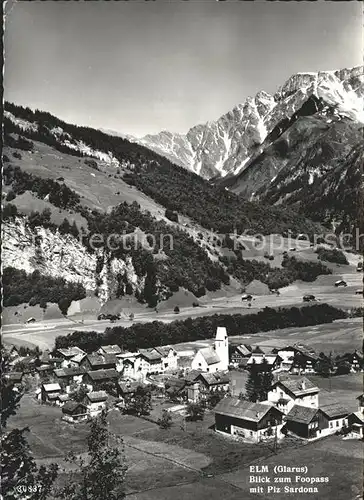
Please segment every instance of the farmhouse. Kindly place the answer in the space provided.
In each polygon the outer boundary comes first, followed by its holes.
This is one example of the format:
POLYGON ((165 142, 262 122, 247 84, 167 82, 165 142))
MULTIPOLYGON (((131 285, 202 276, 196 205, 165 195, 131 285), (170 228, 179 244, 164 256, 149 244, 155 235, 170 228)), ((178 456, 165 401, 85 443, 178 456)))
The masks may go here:
POLYGON ((220 372, 215 372, 213 373, 201 373, 196 377, 195 382, 199 382, 200 394, 202 395, 206 395, 212 392, 219 391, 217 392, 227 391, 229 388, 229 384, 230 380, 228 375, 220 372))
POLYGON ((92 417, 99 415, 106 407, 106 403, 108 398, 106 391, 95 391, 87 394, 85 398, 87 409, 87 413, 92 417))
POLYGON ((54 374, 57 380, 62 387, 67 393, 70 392, 71 383, 80 384, 82 381, 85 373, 84 369, 77 367, 68 367, 66 368, 62 368, 54 370, 54 374))
POLYGON ((227 332, 225 327, 218 327, 217 329, 214 346, 201 349, 197 351, 192 361, 191 366, 192 370, 200 370, 204 372, 209 372, 224 371, 228 370, 229 360, 228 339, 227 332))
POLYGON ((90 390, 95 390, 99 387, 106 382, 110 382, 115 383, 118 379, 119 375, 117 371, 113 369, 106 370, 102 370, 90 371, 83 376, 83 381, 87 386, 90 390))
POLYGON ((287 431, 288 431, 302 438, 309 439, 314 439, 320 434, 321 430, 325 425, 322 413, 318 408, 294 405, 286 416, 285 418, 287 431))
POLYGON ((352 353, 347 353, 337 358, 336 363, 338 364, 343 362, 347 362, 350 366, 352 372, 357 372, 363 369, 363 356, 361 352, 357 350, 356 350, 352 353))
POLYGON ((62 360, 61 367, 66 367, 70 366, 71 362, 71 358, 79 354, 87 355, 86 354, 83 350, 76 346, 72 346, 74 347, 67 348, 63 348, 59 349, 56 351, 56 355, 60 357, 62 360))
POLYGON ((126 378, 140 379, 144 377, 141 371, 141 360, 139 352, 128 352, 121 354, 117 355, 118 362, 117 367, 118 371, 120 371, 123 377, 126 378))
POLYGON ((319 388, 315 386, 312 382, 305 377, 298 378, 279 380, 273 384, 268 393, 268 401, 277 406, 283 413, 288 414, 291 409, 294 405, 304 406, 314 408, 318 408, 318 400, 319 388))
POLYGON ((87 409, 85 405, 79 402, 73 401, 68 401, 63 405, 62 410, 63 416, 63 420, 73 423, 79 422, 87 419, 87 409))
POLYGON ((187 383, 185 379, 172 377, 165 381, 165 395, 173 400, 177 400, 181 403, 186 397, 187 383))
POLYGON ((61 388, 59 384, 57 383, 51 383, 49 384, 42 384, 41 388, 40 397, 43 403, 44 402, 56 403, 56 401, 61 392, 61 388))
POLYGON ((121 348, 117 345, 104 345, 106 346, 101 346, 97 352, 97 353, 102 355, 109 354, 115 354, 113 355, 121 354, 122 352, 121 348))
POLYGON ((87 370, 98 370, 115 369, 118 361, 116 355, 110 354, 102 355, 96 354, 92 354, 86 356, 81 363, 81 367, 87 370))
POLYGON ((250 369, 253 365, 256 367, 260 365, 263 369, 264 364, 268 370, 273 372, 279 370, 281 365, 281 359, 278 355, 274 354, 252 354, 249 358, 247 362, 247 368, 250 369))
POLYGON ((332 434, 342 429, 342 427, 347 425, 348 422, 347 418, 349 412, 342 406, 338 403, 333 403, 319 407, 323 415, 324 421, 324 426, 322 430, 322 435, 332 434))
POLYGON ((166 347, 162 346, 163 347, 158 347, 154 349, 161 354, 162 358, 162 370, 165 371, 172 370, 176 370, 178 367, 178 355, 174 348, 170 347, 166 347))
POLYGON ((230 359, 230 363, 236 367, 237 367, 244 364, 245 367, 247 361, 251 355, 251 353, 252 349, 250 345, 244 344, 240 344, 242 345, 238 345, 232 346, 231 350, 230 359))
POLYGON ((358 412, 351 413, 348 417, 348 424, 352 431, 357 437, 362 439, 364 436, 364 416, 362 412, 358 411, 358 412))
POLYGON ((143 376, 147 376, 149 374, 158 374, 163 372, 162 364, 162 359, 163 357, 161 353, 156 350, 157 349, 151 348, 153 349, 142 349, 139 351, 140 357, 140 369, 143 376))
POLYGON ((214 410, 215 414, 215 431, 223 433, 238 436, 248 441, 257 442, 273 437, 275 434, 279 435, 283 425, 283 413, 269 403, 254 403, 242 400, 232 397, 226 397, 218 403, 214 410))

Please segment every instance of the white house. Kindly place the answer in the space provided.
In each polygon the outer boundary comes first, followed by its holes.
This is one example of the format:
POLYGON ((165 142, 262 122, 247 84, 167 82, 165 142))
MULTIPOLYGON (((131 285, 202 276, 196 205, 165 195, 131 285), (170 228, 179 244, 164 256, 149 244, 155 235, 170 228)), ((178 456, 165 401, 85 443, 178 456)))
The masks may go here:
POLYGON ((255 403, 241 400, 234 397, 224 397, 217 405, 214 409, 215 417, 215 429, 217 432, 234 435, 246 441, 257 442, 274 438, 274 436, 281 437, 281 430, 284 424, 282 412, 273 405, 267 402, 255 403))
POLYGON ((348 425, 348 418, 349 412, 342 406, 338 403, 332 403, 320 407, 324 417, 326 425, 324 429, 321 430, 321 435, 323 436, 336 433, 337 431, 342 429, 342 427, 348 425))
POLYGON ((318 402, 319 388, 315 386, 312 382, 305 377, 299 377, 299 378, 279 380, 272 385, 267 397, 268 401, 272 403, 285 414, 288 414, 294 405, 304 406, 305 407, 318 408, 318 402))
POLYGON ((107 398, 108 398, 106 391, 95 391, 87 394, 85 400, 88 414, 92 417, 99 415, 106 407, 107 398))
POLYGON ((166 346, 161 346, 163 347, 156 347, 155 350, 159 352, 162 356, 162 369, 164 372, 167 371, 172 371, 177 369, 178 367, 178 355, 174 348, 166 346))
POLYGON ((214 346, 200 349, 196 352, 191 364, 191 370, 199 370, 206 372, 227 371, 229 364, 228 335, 225 327, 218 327, 217 329, 214 346))

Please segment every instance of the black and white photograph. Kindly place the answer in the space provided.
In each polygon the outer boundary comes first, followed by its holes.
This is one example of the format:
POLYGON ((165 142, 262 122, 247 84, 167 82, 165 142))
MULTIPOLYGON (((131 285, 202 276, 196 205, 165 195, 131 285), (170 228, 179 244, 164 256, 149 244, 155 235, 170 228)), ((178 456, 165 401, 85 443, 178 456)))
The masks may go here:
POLYGON ((363 4, 355 1, 184 0, 46 1, 7 0, 3 5, 2 230, 1 447, 0 500, 363 500, 364 389, 363 384, 363 261, 364 239, 363 179, 364 139, 363 4))

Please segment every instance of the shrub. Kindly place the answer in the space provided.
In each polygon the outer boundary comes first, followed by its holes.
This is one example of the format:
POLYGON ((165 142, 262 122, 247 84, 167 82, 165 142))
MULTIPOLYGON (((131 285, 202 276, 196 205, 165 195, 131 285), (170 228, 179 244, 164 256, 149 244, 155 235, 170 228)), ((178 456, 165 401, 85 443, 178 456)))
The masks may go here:
POLYGON ((177 222, 177 224, 179 220, 178 217, 178 213, 169 209, 166 209, 165 213, 165 217, 174 222, 177 222))
POLYGON ((321 260, 333 263, 348 265, 349 263, 346 257, 342 251, 338 249, 327 249, 323 247, 319 247, 316 251, 318 255, 318 259, 321 260))
POLYGON ((86 165, 94 169, 95 170, 99 170, 98 165, 96 161, 91 159, 85 159, 84 162, 86 165))
POLYGON ((180 311, 180 310, 179 306, 175 306, 174 309, 174 313, 178 314, 180 311))
POLYGON ((13 153, 14 158, 19 159, 19 160, 23 158, 22 157, 20 153, 16 151, 14 152, 13 153))

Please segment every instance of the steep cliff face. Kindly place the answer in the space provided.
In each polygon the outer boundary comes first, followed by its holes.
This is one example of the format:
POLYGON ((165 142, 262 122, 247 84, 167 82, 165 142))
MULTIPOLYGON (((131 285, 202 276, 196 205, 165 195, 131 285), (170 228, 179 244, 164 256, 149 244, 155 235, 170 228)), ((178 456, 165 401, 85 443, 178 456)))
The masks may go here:
POLYGON ((67 282, 80 283, 89 291, 96 292, 101 302, 104 303, 111 298, 115 298, 118 286, 117 275, 123 275, 134 290, 140 291, 144 285, 144 279, 137 276, 130 257, 124 260, 118 259, 110 259, 100 249, 93 254, 86 251, 85 247, 76 239, 70 235, 61 235, 57 232, 54 233, 42 227, 35 228, 33 232, 26 224, 24 218, 15 218, 15 221, 5 221, 3 227, 3 244, 2 251, 3 267, 13 267, 31 273, 36 270, 45 275, 64 278, 67 282))
MULTIPOLYGON (((316 101, 322 103, 322 107, 331 108, 336 115, 357 122, 364 123, 363 98, 364 94, 363 67, 314 73, 301 73, 291 76, 273 96, 261 91, 254 98, 250 97, 216 121, 196 126, 190 129, 186 135, 176 134, 164 131, 158 134, 145 136, 137 142, 165 156, 172 161, 208 179, 216 176, 239 175, 270 143, 269 139, 272 132, 281 129, 281 133, 297 113, 309 102, 309 107, 316 101)), ((311 110, 311 115, 320 112, 318 108, 311 110)))

